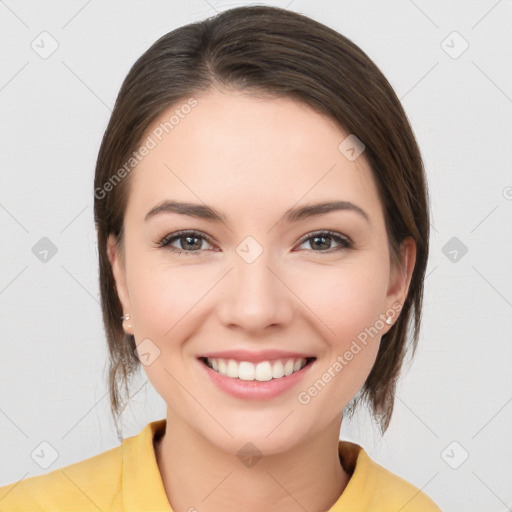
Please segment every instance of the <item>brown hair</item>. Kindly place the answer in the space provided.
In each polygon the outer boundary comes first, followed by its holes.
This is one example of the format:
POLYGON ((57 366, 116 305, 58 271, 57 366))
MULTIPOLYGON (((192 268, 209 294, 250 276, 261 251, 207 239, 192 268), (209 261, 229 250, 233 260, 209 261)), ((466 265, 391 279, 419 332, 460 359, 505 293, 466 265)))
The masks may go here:
POLYGON ((428 256, 429 228, 428 194, 422 160, 413 132, 399 100, 381 71, 359 47, 338 32, 303 15, 280 8, 265 6, 247 6, 230 9, 205 20, 177 28, 159 39, 136 61, 123 82, 100 148, 96 165, 94 211, 98 240, 101 302, 109 352, 109 382, 112 413, 117 422, 122 403, 120 383, 128 396, 128 380, 140 368, 134 337, 124 333, 121 317, 123 313, 106 249, 108 234, 115 233, 122 258, 124 215, 130 188, 130 176, 120 180, 120 171, 138 146, 151 123, 164 111, 186 98, 215 87, 277 97, 290 97, 335 120, 341 128, 356 136, 365 146, 364 156, 371 166, 384 209, 392 269, 400 268, 400 243, 408 236, 413 237, 417 248, 416 261, 407 297, 397 321, 383 337, 376 361, 363 387, 347 409, 351 414, 358 402, 367 401, 382 431, 386 430, 392 415, 396 383, 408 346, 414 356, 419 334, 424 280, 428 256), (413 331, 408 344, 407 337, 411 320, 413 331))

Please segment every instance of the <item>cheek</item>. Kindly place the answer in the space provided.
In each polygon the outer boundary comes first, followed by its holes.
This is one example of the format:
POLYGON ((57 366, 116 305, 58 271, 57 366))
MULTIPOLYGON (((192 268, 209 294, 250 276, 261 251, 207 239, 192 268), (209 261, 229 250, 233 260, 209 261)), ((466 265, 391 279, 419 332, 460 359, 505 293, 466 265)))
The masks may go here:
MULTIPOLYGON (((315 330, 320 331, 332 350, 343 350, 350 341, 376 324, 381 313, 386 295, 387 276, 384 266, 368 257, 355 262, 341 262, 337 265, 302 264, 281 272, 283 280, 288 283, 293 291, 287 300, 295 303, 295 308, 300 312, 296 320, 300 321, 300 316, 308 317, 315 330)), ((141 258, 133 258, 130 270, 130 298, 137 337, 159 340, 185 338, 191 323, 197 323, 206 303, 215 308, 216 285, 222 272, 208 264, 156 263, 142 254, 141 258)), ((183 256, 184 260, 195 256, 183 256)))
POLYGON ((194 333, 200 323, 198 316, 201 312, 204 297, 215 281, 215 276, 200 270, 200 266, 182 266, 157 263, 151 262, 148 257, 144 263, 134 264, 131 272, 130 301, 134 314, 134 332, 137 345, 142 343, 143 353, 149 353, 150 363, 143 366, 144 371, 155 389, 168 404, 173 404, 173 410, 181 410, 183 414, 199 414, 183 386, 183 382, 190 382, 195 362, 185 355, 183 351, 189 349, 187 341, 194 333), (147 343, 148 338, 153 343, 147 343))
POLYGON ((380 344, 381 331, 385 324, 380 317, 386 295, 387 275, 383 266, 358 265, 331 267, 312 273, 304 274, 301 279, 300 296, 315 315, 309 317, 323 340, 324 357, 315 374, 306 385, 316 386, 310 397, 306 387, 304 390, 310 399, 324 387, 329 390, 316 400, 316 406, 336 414, 346 405, 364 383, 374 364, 380 344))
POLYGON ((181 268, 177 265, 157 264, 148 261, 146 265, 142 264, 132 269, 131 295, 130 300, 136 317, 134 317, 136 333, 144 337, 153 337, 157 340, 175 338, 194 314, 194 309, 199 307, 201 299, 213 285, 215 276, 210 277, 198 266, 186 266, 181 268))
POLYGON ((388 277, 383 266, 372 264, 367 261, 362 263, 352 264, 341 264, 337 267, 333 266, 319 267, 313 272, 296 273, 294 289, 299 290, 297 294, 315 314, 317 318, 316 324, 324 324, 322 331, 332 348, 341 350, 353 339, 366 329, 374 326, 379 319, 379 315, 384 312, 383 307, 385 303, 388 277))
MULTIPOLYGON (((321 358, 315 372, 306 379, 297 394, 297 400, 301 407, 302 413, 319 418, 322 425, 327 424, 339 415, 364 384, 375 362, 379 349, 381 336, 379 330, 374 328, 379 313, 378 308, 379 301, 374 297, 370 297, 372 287, 367 288, 352 274, 354 282, 347 278, 341 286, 335 283, 323 288, 329 300, 319 300, 314 303, 315 311, 319 311, 322 320, 330 328, 322 327, 325 356, 321 358)), ((315 322, 319 326, 321 322, 315 322)))

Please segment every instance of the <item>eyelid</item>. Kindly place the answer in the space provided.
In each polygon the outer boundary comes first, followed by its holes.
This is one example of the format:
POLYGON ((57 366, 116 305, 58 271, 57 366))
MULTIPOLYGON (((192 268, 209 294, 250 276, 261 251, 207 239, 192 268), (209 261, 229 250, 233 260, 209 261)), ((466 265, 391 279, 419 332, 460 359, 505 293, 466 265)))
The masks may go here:
MULTIPOLYGON (((165 248, 166 246, 165 244, 169 245, 172 241, 188 236, 196 236, 199 238, 204 238, 208 243, 212 245, 216 245, 211 237, 204 232, 192 229, 187 229, 171 233, 167 235, 160 239, 157 243, 158 246, 165 248)), ((186 251, 182 250, 182 252, 202 252, 200 251, 186 251)), ((175 250, 180 251, 179 248, 175 250)))
MULTIPOLYGON (((201 250, 193 251, 181 249, 171 246, 172 242, 188 236, 194 236, 198 238, 202 238, 210 244, 216 246, 215 242, 213 241, 212 237, 201 231, 193 229, 187 229, 171 233, 162 238, 157 242, 157 246, 164 249, 168 248, 172 252, 190 255, 203 253, 206 250, 201 250)), ((312 253, 325 254, 335 252, 338 250, 353 248, 354 244, 351 238, 339 232, 327 229, 323 229, 306 233, 298 240, 294 247, 302 245, 306 241, 320 235, 326 235, 338 240, 338 243, 342 242, 342 246, 331 250, 315 251, 311 250, 312 253)))
MULTIPOLYGON (((327 235, 344 240, 349 246, 353 245, 352 239, 346 235, 329 229, 325 229, 323 230, 317 230, 306 234, 298 240, 298 244, 301 245, 304 241, 314 237, 314 236, 323 234, 327 235)), ((319 250, 314 252, 320 252, 319 250)))

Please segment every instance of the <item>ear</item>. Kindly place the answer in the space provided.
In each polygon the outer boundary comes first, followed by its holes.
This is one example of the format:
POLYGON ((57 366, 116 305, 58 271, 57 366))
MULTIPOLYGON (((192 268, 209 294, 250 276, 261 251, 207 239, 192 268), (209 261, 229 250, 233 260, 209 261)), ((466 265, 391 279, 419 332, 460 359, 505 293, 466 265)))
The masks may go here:
POLYGON ((401 256, 402 268, 393 268, 391 274, 386 303, 387 309, 396 312, 395 316, 392 319, 392 323, 386 331, 390 329, 397 319, 400 311, 406 299, 415 265, 416 259, 416 244, 413 238, 409 236, 401 243, 401 256))
MULTIPOLYGON (((124 259, 120 253, 116 244, 116 238, 114 234, 109 234, 107 241, 107 255, 111 265, 117 292, 124 313, 130 313, 130 303, 126 277, 125 263, 124 259)), ((132 326, 130 321, 124 321, 123 324, 124 329, 127 334, 133 334, 132 326)))

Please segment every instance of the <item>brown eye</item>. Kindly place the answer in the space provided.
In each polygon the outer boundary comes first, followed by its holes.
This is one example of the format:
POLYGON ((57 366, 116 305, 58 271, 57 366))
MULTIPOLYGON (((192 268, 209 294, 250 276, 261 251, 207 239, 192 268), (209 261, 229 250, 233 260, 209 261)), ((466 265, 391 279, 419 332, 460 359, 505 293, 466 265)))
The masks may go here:
POLYGON ((165 248, 177 253, 188 255, 201 252, 202 245, 204 241, 210 243, 208 237, 195 231, 188 231, 184 232, 180 232, 168 235, 158 242, 159 247, 165 248), (178 242, 178 246, 170 245, 176 242, 178 242))
POLYGON ((314 252, 333 252, 338 250, 347 249, 352 246, 351 242, 346 238, 337 233, 327 231, 323 232, 317 232, 302 239, 301 244, 302 245, 307 242, 314 252), (334 242, 340 245, 333 250, 329 250, 334 242))

